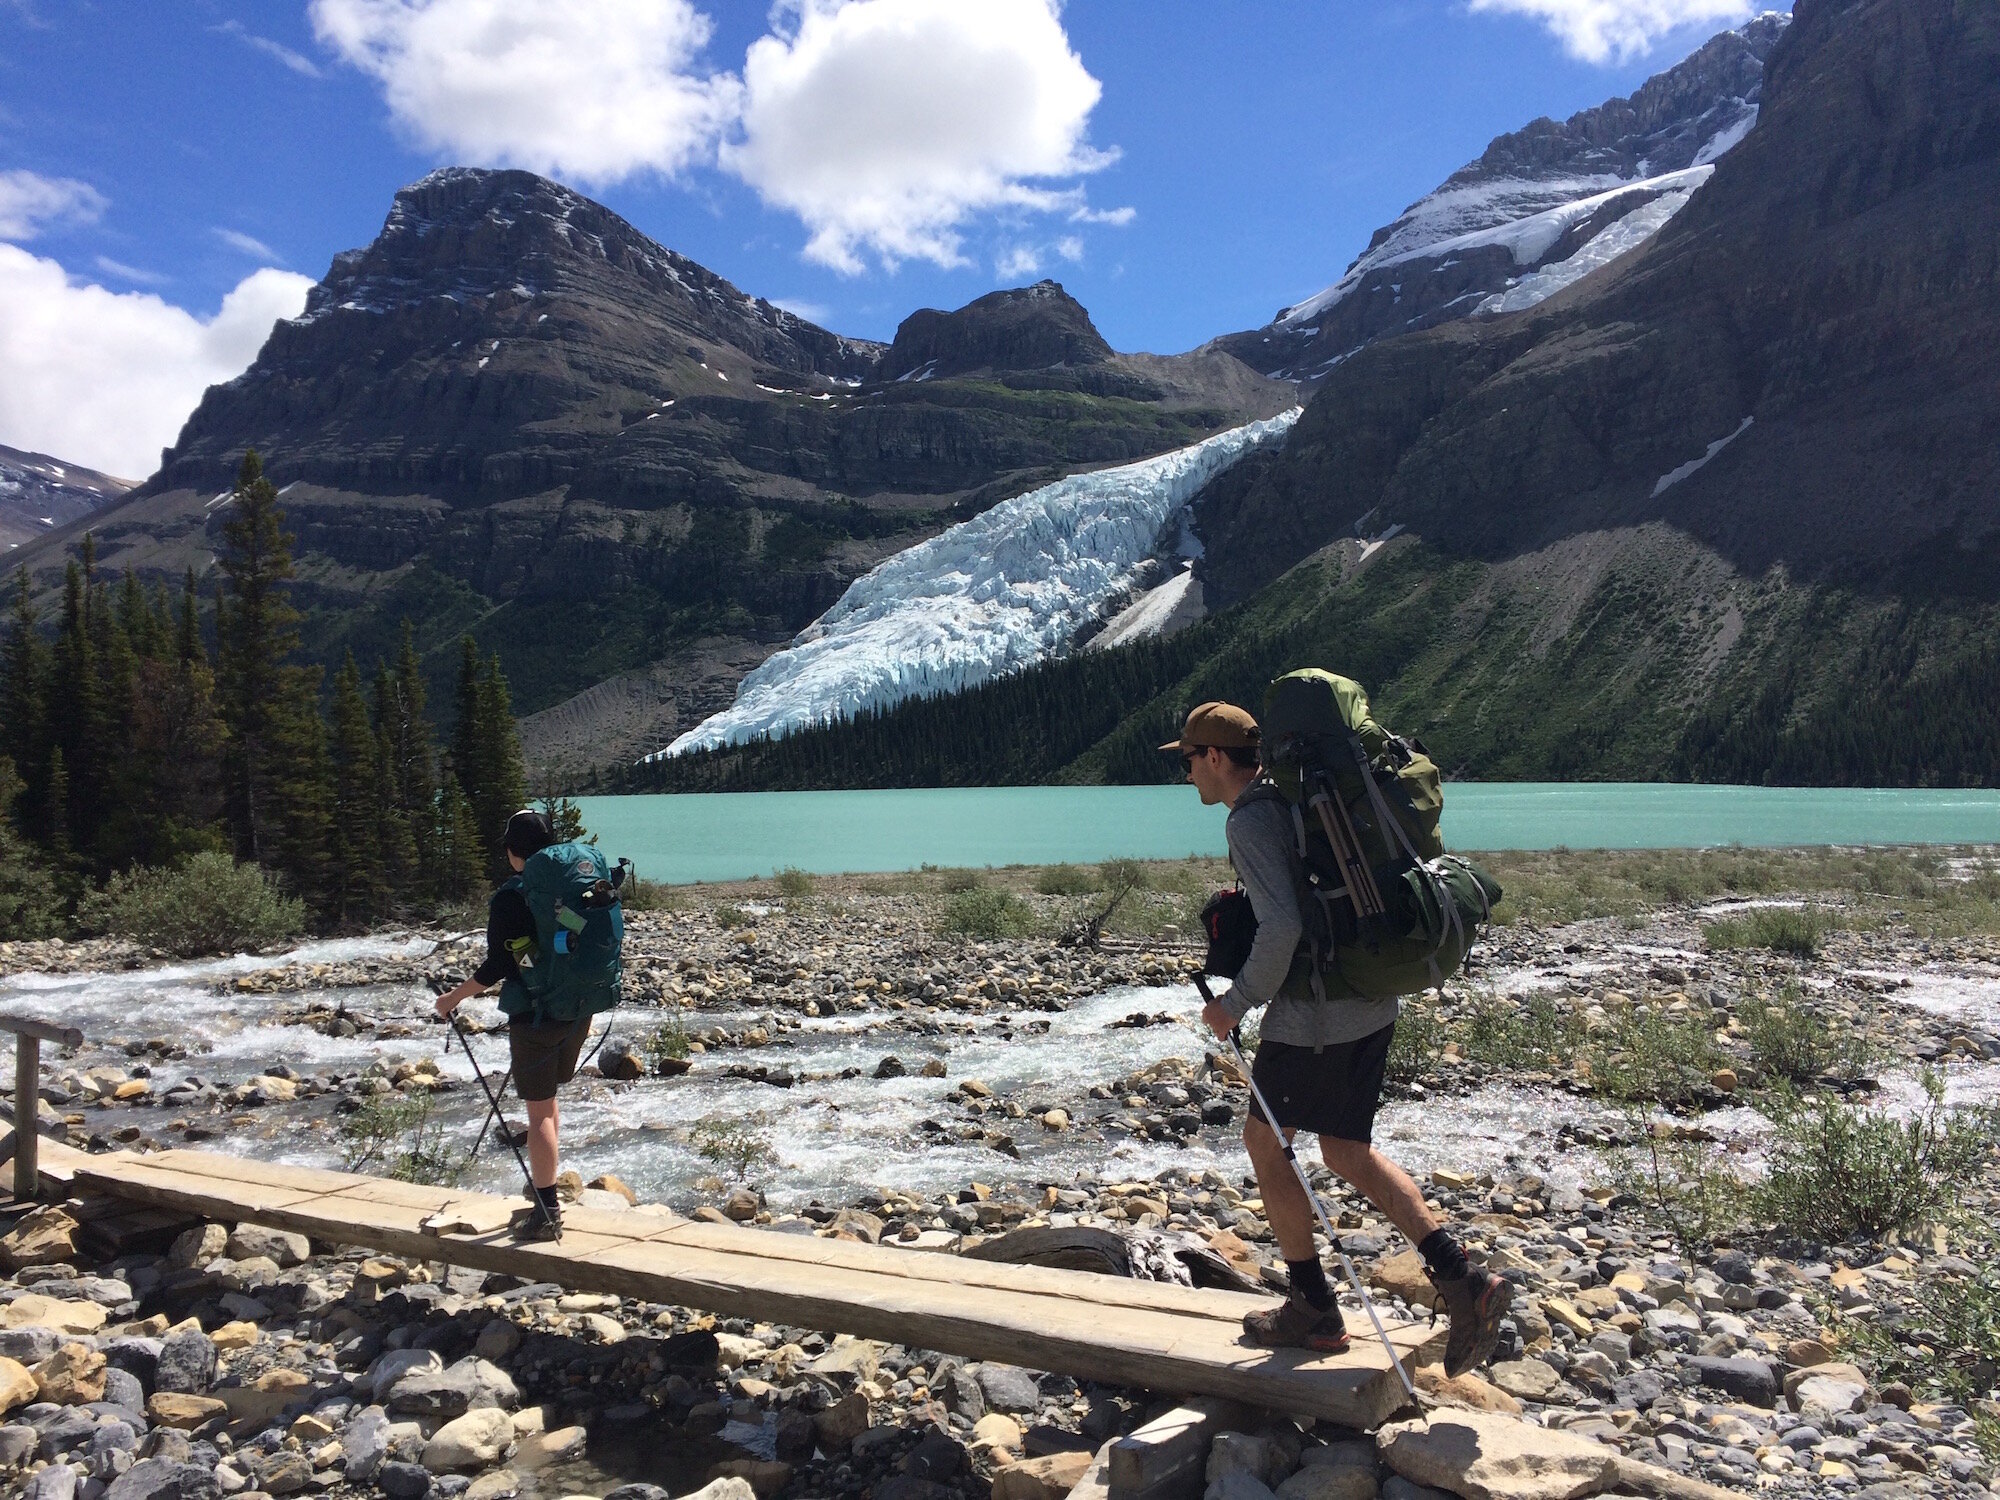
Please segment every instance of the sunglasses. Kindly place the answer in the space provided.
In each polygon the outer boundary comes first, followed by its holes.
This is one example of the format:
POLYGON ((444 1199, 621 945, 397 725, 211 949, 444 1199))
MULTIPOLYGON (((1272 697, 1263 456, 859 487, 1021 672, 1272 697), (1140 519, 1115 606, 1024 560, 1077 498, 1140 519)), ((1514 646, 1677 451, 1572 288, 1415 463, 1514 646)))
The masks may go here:
POLYGON ((1206 748, 1190 752, 1183 752, 1180 757, 1186 774, 1190 774, 1194 762, 1206 754, 1206 748))

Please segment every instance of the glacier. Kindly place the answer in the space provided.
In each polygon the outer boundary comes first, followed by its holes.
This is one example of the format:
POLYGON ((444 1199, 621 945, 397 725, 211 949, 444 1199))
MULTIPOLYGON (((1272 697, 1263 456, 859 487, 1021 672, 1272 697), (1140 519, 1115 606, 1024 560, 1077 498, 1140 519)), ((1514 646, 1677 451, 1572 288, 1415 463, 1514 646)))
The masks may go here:
POLYGON ((1131 464, 1071 476, 1023 494, 890 558, 851 584, 836 605, 740 682, 734 703, 642 760, 772 736, 919 696, 956 691, 1027 666, 1058 651, 1127 589, 1196 492, 1248 453, 1282 439, 1303 410, 1298 408, 1230 430, 1190 446, 1131 464))

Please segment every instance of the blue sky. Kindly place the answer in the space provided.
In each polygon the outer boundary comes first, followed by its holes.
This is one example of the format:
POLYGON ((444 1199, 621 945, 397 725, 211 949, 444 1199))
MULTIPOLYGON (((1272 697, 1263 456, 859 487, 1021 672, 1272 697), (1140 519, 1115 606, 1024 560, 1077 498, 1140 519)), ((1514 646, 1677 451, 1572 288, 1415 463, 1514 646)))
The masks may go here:
POLYGON ((776 8, 684 0, 557 0, 97 0, 0 0, 0 242, 0 320, 32 296, 39 335, 0 336, 0 444, 86 448, 56 456, 139 467, 172 407, 235 368, 334 253, 372 239, 396 189, 443 162, 535 165, 588 192, 667 245, 842 332, 884 339, 917 306, 955 307, 994 287, 1053 275, 1086 305, 1114 347, 1171 352, 1250 326, 1335 279, 1372 232, 1504 131, 1622 95, 1749 10, 1731 0, 1325 0, 1229 5, 1168 0, 1077 0, 1055 13, 1041 0, 790 0, 776 8), (153 422, 144 442, 79 414, 80 391, 111 390, 135 370, 161 376, 126 399, 153 422), (546 34, 524 42, 504 29, 526 15, 546 34), (566 10, 592 35, 564 33, 566 10))

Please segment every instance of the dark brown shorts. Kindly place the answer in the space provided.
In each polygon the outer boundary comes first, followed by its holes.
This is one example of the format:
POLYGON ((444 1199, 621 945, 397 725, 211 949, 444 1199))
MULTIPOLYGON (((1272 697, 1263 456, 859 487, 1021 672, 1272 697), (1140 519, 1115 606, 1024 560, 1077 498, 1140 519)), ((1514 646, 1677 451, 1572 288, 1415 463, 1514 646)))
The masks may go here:
POLYGON ((1251 1072, 1280 1128, 1302 1130, 1316 1135, 1370 1144, 1394 1027, 1393 1023, 1352 1042, 1328 1045, 1318 1050, 1266 1040, 1259 1043, 1251 1072))
POLYGON ((509 1026, 510 1055, 516 1094, 525 1102, 552 1099, 560 1086, 574 1076, 582 1046, 590 1030, 589 1016, 574 1021, 534 1025, 515 1020, 509 1026))

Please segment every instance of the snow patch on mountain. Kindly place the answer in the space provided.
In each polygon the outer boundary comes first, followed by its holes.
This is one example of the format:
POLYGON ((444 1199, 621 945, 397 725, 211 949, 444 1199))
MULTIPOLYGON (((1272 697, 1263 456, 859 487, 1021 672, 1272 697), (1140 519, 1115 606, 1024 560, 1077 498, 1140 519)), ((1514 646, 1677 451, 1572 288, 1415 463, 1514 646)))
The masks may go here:
POLYGON ((1282 438, 1301 413, 1295 409, 1139 463, 1075 475, 1013 498, 885 561, 852 584, 832 609, 742 681, 735 702, 646 759, 776 735, 920 696, 958 691, 1058 653, 1111 602, 1125 594, 1195 494, 1246 454, 1282 438))
MULTIPOLYGON (((1690 200, 1694 190, 1713 172, 1713 166, 1702 165, 1635 185, 1656 191, 1660 194, 1600 231, 1578 251, 1563 261, 1543 266, 1504 291, 1483 299, 1474 311, 1480 314, 1510 313, 1532 307, 1576 281, 1645 243, 1690 200)), ((1612 194, 1574 204, 1540 217, 1563 222, 1563 228, 1587 218, 1612 194)))

